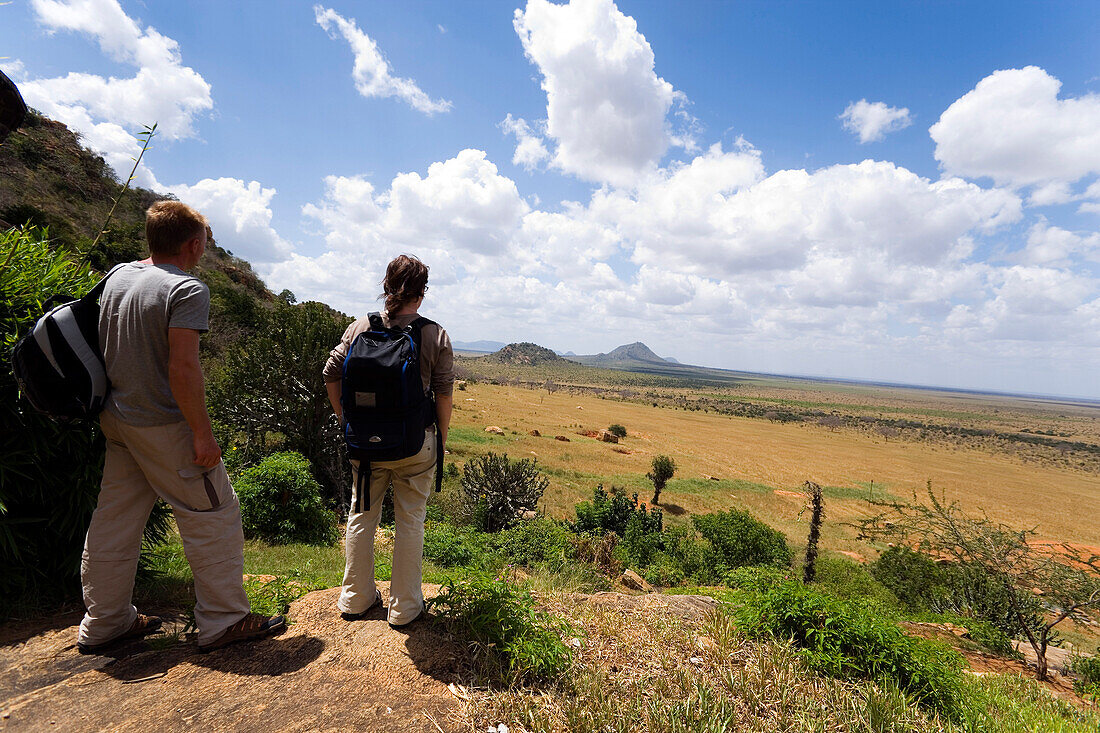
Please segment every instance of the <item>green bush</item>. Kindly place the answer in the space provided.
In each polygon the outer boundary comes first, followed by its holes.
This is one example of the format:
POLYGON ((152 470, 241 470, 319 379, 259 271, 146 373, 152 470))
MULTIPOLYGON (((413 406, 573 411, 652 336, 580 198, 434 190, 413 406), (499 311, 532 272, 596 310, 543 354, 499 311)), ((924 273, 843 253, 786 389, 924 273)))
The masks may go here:
POLYGON ((623 563, 637 568, 644 568, 651 564, 662 546, 662 535, 663 517, 660 508, 655 508, 649 513, 643 505, 639 510, 634 512, 627 523, 623 536, 623 540, 616 548, 623 563))
POLYGON ((235 489, 241 504, 243 528, 246 537, 261 539, 273 544, 302 543, 320 545, 332 545, 338 540, 338 516, 325 506, 321 497, 321 487, 311 473, 309 461, 299 453, 285 452, 268 456, 256 466, 246 469, 235 483, 235 489))
POLYGON ((483 535, 467 528, 460 528, 446 522, 438 521, 426 521, 425 526, 423 556, 440 567, 453 567, 474 565, 485 560, 489 552, 483 535))
MULTIPOLYGON (((0 619, 8 614, 10 605, 32 596, 39 602, 65 597, 79 597, 79 568, 85 533, 98 496, 104 448, 97 422, 62 425, 36 412, 25 399, 20 399, 9 356, 17 341, 32 329, 48 298, 63 293, 78 297, 88 291, 99 277, 63 251, 50 249, 46 230, 11 230, 0 232, 0 353, 5 354, 0 371, 0 579, 0 619)), ((145 549, 162 542, 168 527, 168 513, 159 502, 145 530, 145 549)))
POLYGON ((552 569, 560 568, 574 558, 573 544, 570 540, 571 534, 567 526, 563 523, 540 515, 534 519, 522 521, 510 529, 503 531, 492 536, 492 541, 498 555, 505 563, 520 565, 530 568, 545 567, 552 569))
POLYGON ((1010 594, 1014 595, 1015 604, 1025 609, 1030 627, 1037 629, 1043 624, 1041 607, 1035 598, 1020 592, 1002 578, 997 577, 977 566, 957 563, 936 563, 929 556, 906 547, 898 546, 887 550, 868 568, 871 575, 894 594, 908 611, 915 613, 925 612, 953 614, 987 622, 1012 638, 1020 634, 1017 620, 1011 609, 1010 594))
POLYGON ((692 519, 694 526, 704 538, 708 540, 722 562, 728 568, 757 565, 789 566, 792 556, 784 535, 760 521, 745 511, 733 509, 725 512, 696 516, 692 519))
POLYGON ((575 505, 576 520, 573 524, 573 531, 580 533, 599 535, 613 533, 622 538, 625 534, 627 525, 632 517, 637 513, 646 511, 645 507, 639 505, 637 492, 628 499, 623 489, 612 486, 610 495, 600 483, 593 491, 593 498, 591 502, 583 502, 575 505))
POLYGON ((617 424, 612 424, 607 428, 608 432, 620 439, 624 438, 628 435, 627 430, 623 425, 615 423, 617 424))
POLYGON ((902 610, 901 603, 889 589, 875 579, 863 565, 847 559, 834 557, 820 557, 816 563, 816 578, 813 585, 839 598, 849 600, 864 600, 878 604, 881 609, 894 613, 902 610))
POLYGON ((539 473, 534 460, 528 459, 510 461, 507 456, 491 452, 486 455, 474 458, 465 464, 461 481, 464 507, 472 525, 484 531, 496 532, 514 525, 526 511, 533 511, 550 481, 539 473))
POLYGON ((840 600, 793 580, 762 584, 741 604, 734 607, 737 627, 750 636, 789 640, 796 647, 810 668, 833 677, 867 679, 896 685, 923 706, 956 719, 963 709, 961 669, 965 662, 957 653, 938 643, 906 636, 894 622, 882 616, 874 606, 840 600))
POLYGON ((468 641, 487 676, 498 679, 507 678, 514 682, 525 681, 552 680, 562 675, 571 666, 572 652, 562 638, 577 633, 568 623, 536 608, 534 599, 529 592, 521 589, 501 578, 478 574, 459 582, 449 581, 431 603, 431 608, 443 618, 454 635, 468 641))
POLYGON ((696 537, 694 532, 684 527, 668 527, 661 536, 662 552, 656 561, 659 565, 666 557, 668 564, 677 569, 687 580, 696 585, 715 585, 722 581, 719 557, 708 541, 696 537))
POLYGON ((1095 702, 1100 702, 1100 647, 1097 647, 1096 656, 1087 657, 1081 656, 1074 657, 1070 670, 1079 677, 1074 682, 1074 690, 1084 697, 1090 698, 1095 702))

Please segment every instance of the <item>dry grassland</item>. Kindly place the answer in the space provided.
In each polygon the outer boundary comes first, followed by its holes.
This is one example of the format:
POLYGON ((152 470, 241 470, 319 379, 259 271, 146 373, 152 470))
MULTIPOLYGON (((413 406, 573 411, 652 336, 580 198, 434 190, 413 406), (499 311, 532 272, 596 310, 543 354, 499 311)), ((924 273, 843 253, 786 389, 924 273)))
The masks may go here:
MULTIPOLYGON (((1036 526, 1044 539, 1100 546, 1100 477, 1094 472, 964 447, 885 438, 848 428, 835 430, 811 423, 781 423, 620 401, 593 396, 480 383, 455 393, 456 410, 451 445, 455 460, 492 450, 516 457, 535 457, 552 482, 542 502, 548 513, 561 517, 571 516, 574 503, 589 498, 596 483, 622 486, 648 500, 652 490, 645 476, 653 456, 662 452, 674 457, 679 469, 661 497, 669 522, 686 521, 688 514, 743 507, 785 531, 798 544, 806 528, 798 519, 804 501, 794 493, 805 480, 813 480, 826 488, 828 519, 824 540, 831 549, 869 555, 869 550, 843 522, 874 511, 864 500, 873 481, 875 496, 909 497, 931 481, 936 491, 972 510, 984 509, 994 519, 1018 526, 1036 526), (625 425, 630 434, 620 445, 605 444, 577 433, 606 427, 613 422, 625 425), (489 424, 504 428, 504 437, 482 432, 489 424), (568 437, 570 442, 555 441, 557 435, 568 437), (542 437, 527 434, 537 428, 542 437)), ((849 402, 852 410, 867 409, 866 405, 899 405, 902 412, 943 412, 942 420, 1026 424, 1073 422, 1073 434, 1094 437, 1096 419, 1088 414, 1061 414, 1058 406, 1021 404, 1007 410, 1002 401, 982 405, 983 398, 930 400, 883 396, 886 389, 863 396, 852 390, 826 395, 831 403, 849 402)), ((763 389, 753 394, 762 399, 790 399, 790 391, 769 392, 763 389)), ((802 402, 823 401, 824 394, 803 393, 802 402)))

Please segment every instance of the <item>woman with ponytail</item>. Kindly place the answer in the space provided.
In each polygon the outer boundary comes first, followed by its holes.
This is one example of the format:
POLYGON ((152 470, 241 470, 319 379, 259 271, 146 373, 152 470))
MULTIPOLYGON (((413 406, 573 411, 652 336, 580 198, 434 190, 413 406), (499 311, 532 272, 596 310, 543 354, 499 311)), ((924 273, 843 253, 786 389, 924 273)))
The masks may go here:
MULTIPOLYGON (((369 480, 358 481, 359 461, 352 461, 353 490, 346 531, 346 565, 342 592, 337 604, 344 620, 359 620, 384 602, 374 579, 374 540, 385 492, 392 481, 395 517, 395 540, 389 596, 386 600, 387 618, 391 626, 402 627, 422 617, 424 609, 421 581, 424 523, 427 500, 434 484, 438 449, 445 444, 453 405, 453 353, 448 334, 435 322, 424 323, 420 328, 419 357, 421 382, 426 394, 435 395, 436 424, 427 428, 422 449, 411 457, 390 461, 371 461, 369 480), (362 490, 375 500, 355 495, 362 490)), ((389 263, 382 285, 385 309, 380 315, 385 329, 405 329, 416 321, 427 290, 428 267, 414 256, 400 255, 389 263)), ((332 351, 323 371, 329 398, 338 418, 343 422, 341 398, 344 361, 354 340, 371 327, 369 315, 354 322, 345 332, 339 344, 332 351)))

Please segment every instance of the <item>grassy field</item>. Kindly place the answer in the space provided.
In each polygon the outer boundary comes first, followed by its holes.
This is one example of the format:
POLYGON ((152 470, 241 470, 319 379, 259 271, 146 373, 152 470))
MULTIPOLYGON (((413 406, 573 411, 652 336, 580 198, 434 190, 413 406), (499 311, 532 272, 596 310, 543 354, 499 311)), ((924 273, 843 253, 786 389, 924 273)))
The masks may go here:
POLYGON ((543 375, 535 375, 530 387, 479 382, 456 394, 456 408, 450 446, 455 462, 491 450, 515 457, 535 457, 551 482, 542 503, 551 516, 570 516, 575 502, 588 498, 597 483, 621 486, 647 500, 653 490, 645 476, 654 455, 672 455, 679 468, 660 501, 670 522, 687 521, 689 515, 742 506, 786 532, 797 545, 806 531, 799 519, 803 499, 792 495, 808 479, 827 487, 829 518, 823 540, 828 548, 867 556, 868 550, 843 523, 873 512, 865 498, 909 497, 931 481, 936 492, 998 520, 1023 527, 1036 527, 1045 539, 1100 547, 1100 524, 1084 507, 1100 505, 1100 473, 1059 458, 1058 450, 1037 456, 986 443, 984 434, 953 442, 932 431, 903 431, 900 438, 862 429, 858 423, 832 427, 808 420, 789 422, 736 416, 695 409, 694 400, 704 396, 797 407, 850 417, 871 413, 922 419, 922 424, 978 425, 994 431, 1035 431, 1068 435, 1085 444, 1100 443, 1100 407, 978 395, 817 384, 793 387, 776 379, 719 392, 670 384, 653 385, 647 394, 628 389, 625 396, 605 383, 598 389, 535 389, 543 375), (629 434, 619 445, 603 443, 581 434, 613 423, 625 425, 629 434), (503 428, 503 437, 483 432, 490 424, 503 428))

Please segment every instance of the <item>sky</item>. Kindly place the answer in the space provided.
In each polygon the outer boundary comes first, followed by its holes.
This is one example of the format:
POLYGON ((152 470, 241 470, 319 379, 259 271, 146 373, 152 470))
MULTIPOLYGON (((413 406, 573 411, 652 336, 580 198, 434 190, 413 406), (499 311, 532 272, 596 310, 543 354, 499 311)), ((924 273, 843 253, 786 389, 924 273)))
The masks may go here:
POLYGON ((207 214, 219 245, 250 261, 269 286, 361 316, 377 308, 383 267, 396 254, 416 254, 431 267, 430 290, 421 312, 443 324, 454 340, 532 341, 564 352, 598 353, 635 340, 682 362, 732 369, 1100 399, 1100 43, 1100 14, 1094 2, 636 2, 605 0, 498 2, 232 2, 144 3, 126 0, 16 0, 0 5, 0 68, 17 82, 28 104, 73 128, 125 178, 143 125, 159 126, 136 182, 176 196, 207 214))

